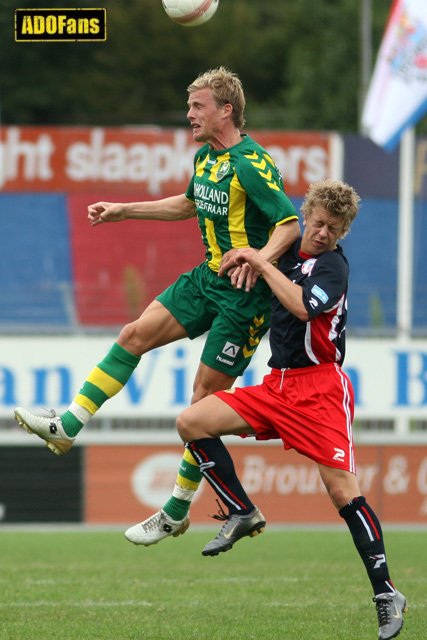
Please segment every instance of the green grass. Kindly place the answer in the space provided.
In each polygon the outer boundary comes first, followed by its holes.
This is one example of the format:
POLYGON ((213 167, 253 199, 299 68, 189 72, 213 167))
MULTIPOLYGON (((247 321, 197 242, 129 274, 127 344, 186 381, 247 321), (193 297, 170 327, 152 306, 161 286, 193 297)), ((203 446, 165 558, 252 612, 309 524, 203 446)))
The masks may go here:
MULTIPOLYGON (((0 640, 262 640, 368 640, 377 638, 376 616, 370 586, 363 566, 346 531, 271 530, 256 538, 241 540, 231 551, 214 558, 202 558, 200 550, 212 536, 212 531, 195 531, 149 548, 131 546, 117 531, 7 531, 0 532, 0 640)), ((416 640, 427 638, 427 533, 386 531, 389 564, 395 584, 407 595, 410 608, 401 637, 416 640)))

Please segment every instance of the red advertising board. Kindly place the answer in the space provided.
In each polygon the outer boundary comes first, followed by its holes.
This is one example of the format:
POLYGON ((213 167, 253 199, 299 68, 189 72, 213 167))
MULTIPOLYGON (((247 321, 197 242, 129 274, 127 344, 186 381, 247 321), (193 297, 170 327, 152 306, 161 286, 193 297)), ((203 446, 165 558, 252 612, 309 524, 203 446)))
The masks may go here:
MULTIPOLYGON (((182 447, 153 445, 109 446, 89 446, 86 451, 85 494, 85 521, 89 523, 133 523, 144 519, 160 508, 169 497, 173 486, 182 452, 182 447)), ((237 471, 253 502, 259 506, 270 523, 338 523, 340 519, 325 492, 315 464, 293 451, 284 452, 280 445, 263 445, 253 446, 236 444, 230 447, 237 471)), ((358 472, 361 490, 384 523, 412 523, 427 524, 427 447, 367 445, 358 447, 358 472)), ((217 512, 216 496, 208 484, 203 481, 190 511, 193 523, 215 523, 208 516, 217 512)))
MULTIPOLYGON (((70 194, 68 201, 73 278, 75 283, 74 295, 78 322, 86 326, 116 326, 136 319, 150 302, 182 273, 192 268, 204 260, 204 248, 196 218, 164 224, 158 221, 137 221, 133 220, 90 227, 87 217, 87 206, 104 198, 100 193, 70 194)), ((114 193, 110 199, 119 202, 123 194, 114 193)), ((129 201, 136 200, 140 194, 129 193, 129 201)))
MULTIPOLYGON (((0 129, 0 150, 3 160, 0 170, 0 191, 10 192, 35 191, 60 191, 66 193, 100 191, 104 200, 109 192, 138 192, 139 199, 183 193, 193 172, 193 156, 199 145, 194 143, 189 129, 171 129, 156 127, 23 127, 7 126, 0 129)), ((303 196, 309 183, 329 177, 332 163, 332 134, 317 132, 254 131, 249 133, 269 151, 283 173, 287 192, 291 196, 303 196)))

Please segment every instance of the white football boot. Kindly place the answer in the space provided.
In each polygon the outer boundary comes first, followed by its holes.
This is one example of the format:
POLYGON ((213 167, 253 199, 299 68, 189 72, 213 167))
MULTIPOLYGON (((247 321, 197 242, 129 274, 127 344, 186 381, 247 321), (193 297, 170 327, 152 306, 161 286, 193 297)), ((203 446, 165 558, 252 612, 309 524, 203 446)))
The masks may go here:
POLYGON ((131 542, 137 545, 149 546, 157 543, 168 536, 176 537, 186 532, 190 524, 190 519, 188 515, 182 520, 175 521, 162 510, 160 510, 146 520, 131 527, 125 533, 125 537, 131 542))
POLYGON ((60 417, 56 415, 52 409, 50 417, 37 416, 23 408, 17 407, 14 412, 15 418, 22 427, 29 433, 35 434, 44 440, 48 448, 55 454, 60 455, 67 453, 73 445, 75 438, 68 436, 64 431, 60 417))

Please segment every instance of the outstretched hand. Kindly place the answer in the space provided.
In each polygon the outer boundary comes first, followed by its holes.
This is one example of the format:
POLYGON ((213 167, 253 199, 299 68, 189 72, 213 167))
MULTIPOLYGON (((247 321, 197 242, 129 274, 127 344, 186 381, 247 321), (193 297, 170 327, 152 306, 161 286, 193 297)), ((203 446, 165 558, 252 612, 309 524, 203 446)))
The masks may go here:
POLYGON ((124 220, 126 219, 124 205, 121 203, 98 202, 88 206, 88 218, 91 225, 95 226, 104 222, 114 222, 124 220))

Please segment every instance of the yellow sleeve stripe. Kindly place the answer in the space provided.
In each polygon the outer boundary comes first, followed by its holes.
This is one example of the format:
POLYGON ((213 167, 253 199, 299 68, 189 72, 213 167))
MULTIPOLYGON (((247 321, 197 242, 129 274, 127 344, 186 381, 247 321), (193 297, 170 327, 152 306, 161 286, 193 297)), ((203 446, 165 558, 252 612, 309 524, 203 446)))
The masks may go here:
POLYGON ((275 224, 276 227, 286 223, 292 220, 298 220, 298 216, 297 215, 293 215, 280 221, 275 224))
POLYGON ((272 174, 271 170, 269 170, 266 172, 259 171, 259 174, 265 179, 269 182, 272 178, 272 174))
MULTIPOLYGON (((264 170, 267 166, 266 161, 263 159, 262 158, 260 162, 252 162, 252 165, 256 168, 262 170, 264 170)), ((261 174, 261 170, 259 173, 261 174)))
POLYGON ((116 379, 104 372, 99 367, 95 367, 92 371, 87 378, 87 381, 91 383, 100 389, 110 398, 119 392, 123 388, 123 384, 116 379))
POLYGON ((275 164, 273 160, 269 154, 264 152, 263 157, 266 158, 269 163, 273 166, 275 166, 275 164))

